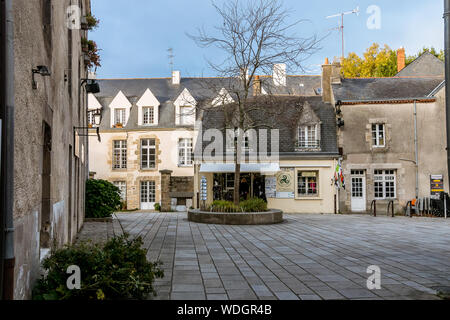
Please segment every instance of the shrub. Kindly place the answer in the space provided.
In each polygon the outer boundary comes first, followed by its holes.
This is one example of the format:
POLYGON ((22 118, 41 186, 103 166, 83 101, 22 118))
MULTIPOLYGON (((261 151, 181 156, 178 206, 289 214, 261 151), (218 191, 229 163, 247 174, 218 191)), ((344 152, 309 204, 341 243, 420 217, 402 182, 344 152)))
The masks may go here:
POLYGON ((234 203, 230 201, 222 200, 215 200, 211 205, 208 210, 214 212, 228 212, 232 213, 235 212, 239 212, 243 211, 239 208, 239 206, 234 205, 234 203))
POLYGON ((86 218, 101 218, 110 217, 112 213, 120 209, 121 205, 120 190, 110 182, 103 180, 99 180, 89 179, 86 183, 86 218))
POLYGON ((257 198, 251 198, 251 199, 240 202, 239 206, 234 205, 232 201, 218 200, 214 201, 211 205, 207 210, 213 212, 239 213, 242 212, 266 212, 268 209, 267 204, 264 200, 257 198))
POLYGON ((155 203, 154 208, 156 211, 161 211, 161 205, 159 203, 155 203))
POLYGON ((66 247, 53 252, 51 256, 44 260, 43 267, 47 271, 47 275, 38 280, 33 290, 33 300, 105 300, 128 299, 146 299, 150 293, 156 294, 153 287, 154 278, 163 278, 164 272, 159 268, 160 262, 151 263, 146 260, 146 251, 142 247, 143 242, 141 237, 131 240, 126 235, 110 239, 104 246, 87 243, 83 243, 66 247), (69 290, 66 284, 68 277, 67 268, 73 264, 81 268, 81 290, 69 290))
POLYGON ((268 211, 267 204, 263 199, 257 198, 252 198, 239 203, 242 208, 244 212, 264 212, 268 211))

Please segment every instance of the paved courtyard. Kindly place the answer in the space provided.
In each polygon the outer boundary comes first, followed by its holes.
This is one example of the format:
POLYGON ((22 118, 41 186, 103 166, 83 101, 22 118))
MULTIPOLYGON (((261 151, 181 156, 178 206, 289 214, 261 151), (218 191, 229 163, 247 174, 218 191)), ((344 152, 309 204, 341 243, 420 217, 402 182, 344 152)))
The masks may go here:
MULTIPOLYGON (((142 236, 151 261, 159 259, 164 263, 165 278, 157 281, 158 299, 300 299, 304 300, 321 299, 437 299, 434 286, 450 286, 450 222, 443 219, 398 217, 394 218, 357 215, 285 215, 285 223, 268 226, 230 226, 189 223, 186 213, 150 213, 138 212, 117 215, 124 230, 134 236, 142 236), (368 290, 366 284, 369 275, 365 271, 370 264, 381 267, 381 290, 368 290)), ((113 225, 114 233, 120 233, 120 223, 115 219, 113 225)))

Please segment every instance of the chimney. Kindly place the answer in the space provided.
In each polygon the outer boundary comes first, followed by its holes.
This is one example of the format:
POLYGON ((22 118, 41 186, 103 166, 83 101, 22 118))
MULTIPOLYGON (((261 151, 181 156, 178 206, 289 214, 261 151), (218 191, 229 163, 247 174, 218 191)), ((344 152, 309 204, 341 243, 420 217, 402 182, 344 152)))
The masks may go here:
POLYGON ((260 95, 261 93, 261 83, 260 76, 256 75, 254 79, 253 86, 253 92, 254 96, 260 95))
POLYGON ((397 52, 397 62, 398 72, 399 72, 406 67, 406 59, 405 50, 402 46, 397 52))
POLYGON ((173 71, 172 74, 172 84, 175 85, 179 85, 181 80, 181 76, 180 71, 173 71))
POLYGON ((286 86, 286 64, 275 64, 273 70, 273 81, 275 86, 286 86))
POLYGON ((332 103, 333 99, 332 84, 341 84, 341 64, 335 59, 331 65, 326 57, 325 62, 322 66, 322 100, 328 103, 332 103))

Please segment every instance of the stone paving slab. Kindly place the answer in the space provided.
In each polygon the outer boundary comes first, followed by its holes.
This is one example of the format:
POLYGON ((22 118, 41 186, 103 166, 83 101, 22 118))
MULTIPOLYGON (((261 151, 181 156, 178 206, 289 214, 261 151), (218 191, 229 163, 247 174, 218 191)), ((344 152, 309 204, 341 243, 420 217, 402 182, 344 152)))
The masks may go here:
POLYGON ((435 218, 373 217, 366 215, 335 215, 291 214, 285 215, 285 222, 276 225, 256 226, 233 226, 200 224, 189 222, 186 213, 156 213, 137 212, 118 215, 113 224, 114 233, 121 231, 120 225, 132 236, 143 236, 145 247, 149 249, 147 257, 152 260, 162 259, 166 277, 155 284, 160 295, 156 299, 255 299, 310 300, 333 299, 437 299, 433 287, 450 285, 450 221, 435 218), (378 265, 381 270, 381 290, 368 290, 366 283, 368 276, 366 270, 369 265, 378 265))

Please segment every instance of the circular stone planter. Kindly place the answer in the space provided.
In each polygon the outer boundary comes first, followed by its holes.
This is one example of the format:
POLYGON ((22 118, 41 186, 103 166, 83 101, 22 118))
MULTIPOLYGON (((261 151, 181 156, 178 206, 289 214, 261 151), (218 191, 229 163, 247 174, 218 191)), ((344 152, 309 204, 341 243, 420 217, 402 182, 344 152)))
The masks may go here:
POLYGON ((193 222, 200 223, 214 224, 233 225, 261 225, 274 224, 283 222, 283 212, 279 210, 271 210, 267 212, 255 213, 219 213, 215 212, 201 211, 196 209, 194 210, 188 210, 188 220, 193 222))

